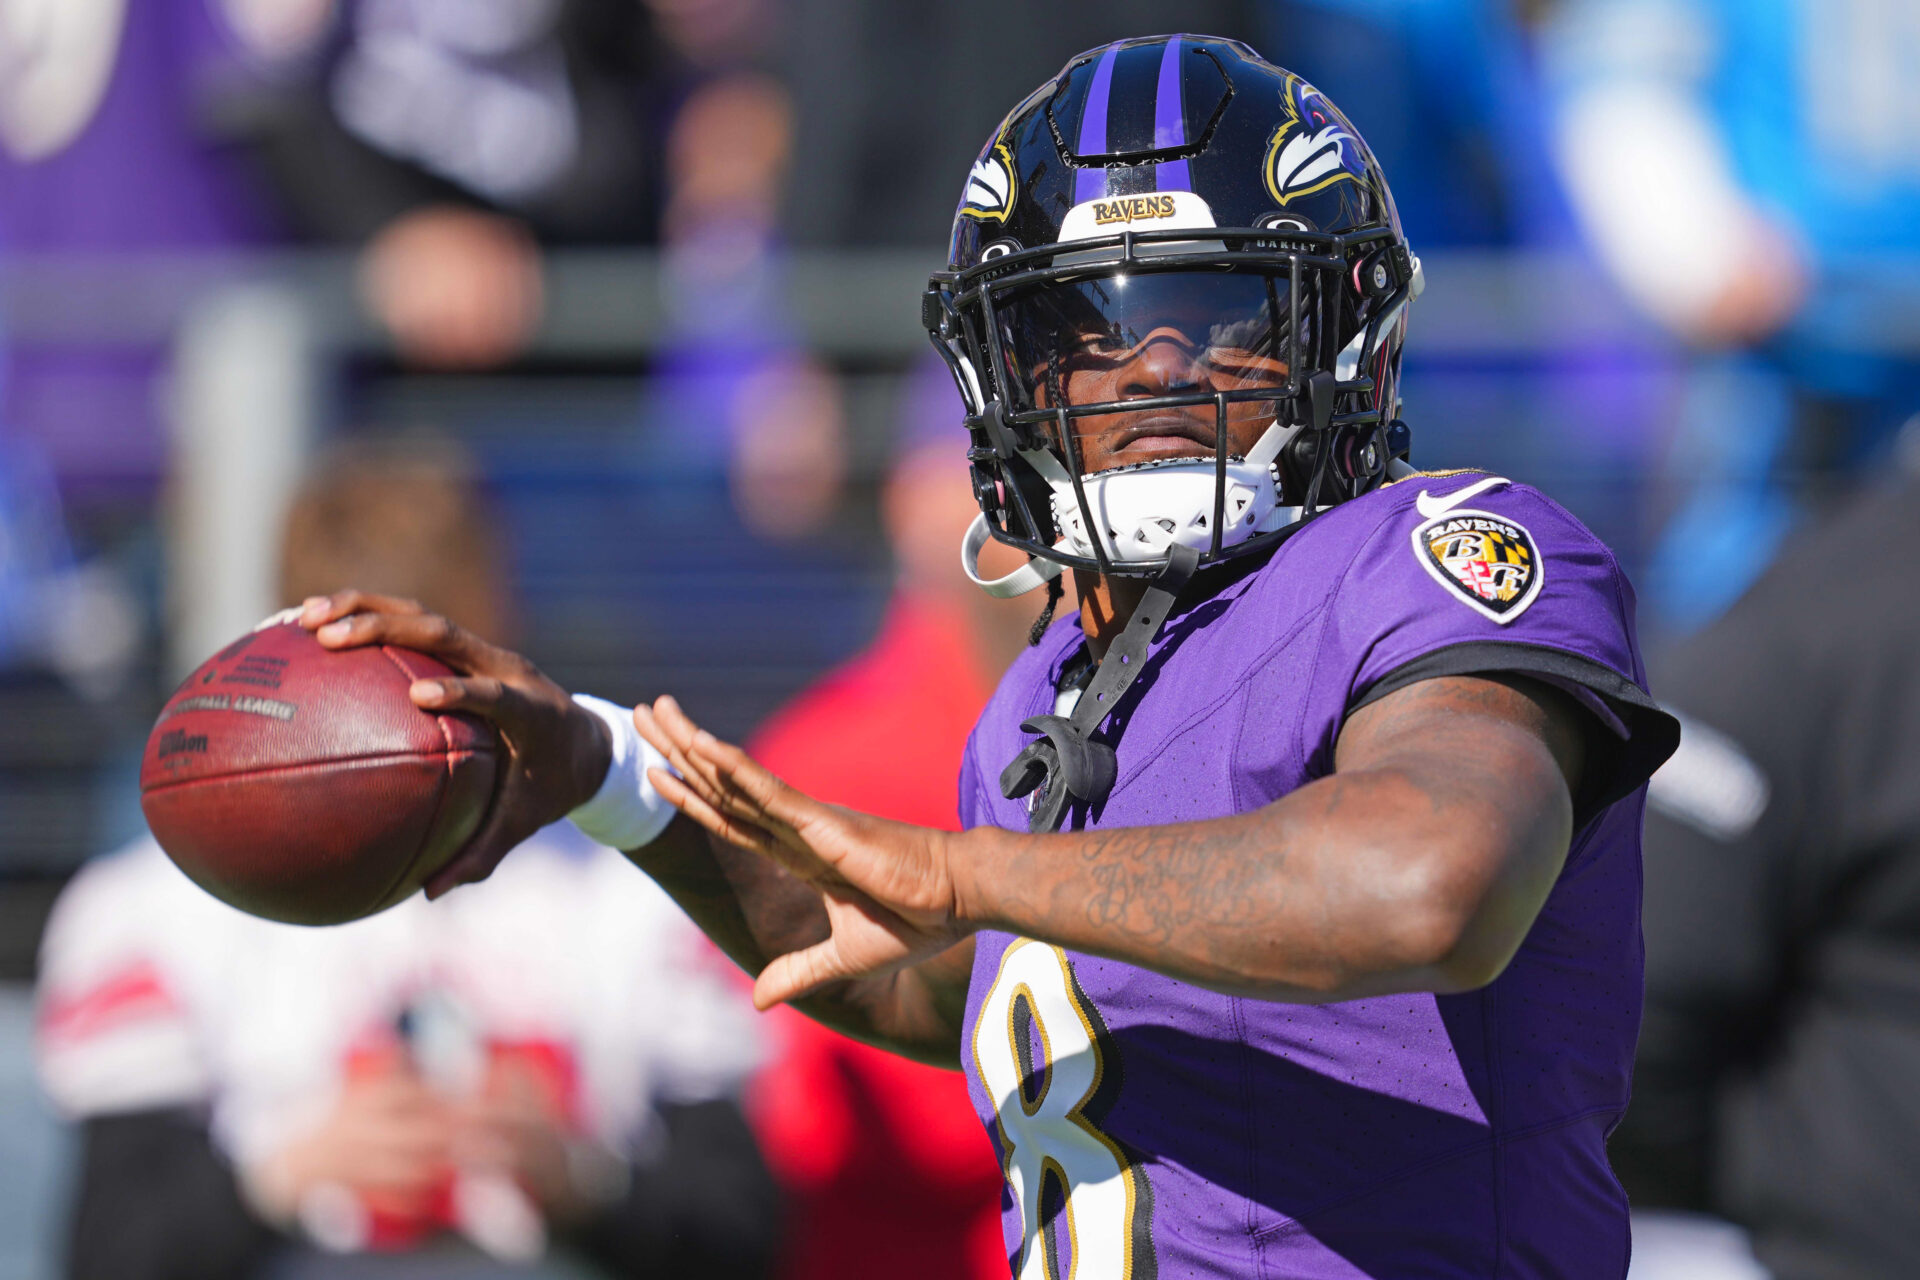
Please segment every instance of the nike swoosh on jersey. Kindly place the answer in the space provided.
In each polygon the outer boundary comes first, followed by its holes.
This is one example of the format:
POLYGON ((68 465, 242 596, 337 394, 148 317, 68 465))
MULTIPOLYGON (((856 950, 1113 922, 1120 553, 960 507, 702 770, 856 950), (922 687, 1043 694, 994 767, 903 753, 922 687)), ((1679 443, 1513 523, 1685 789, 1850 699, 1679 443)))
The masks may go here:
POLYGON ((1427 490, 1422 490, 1416 499, 1416 507, 1423 518, 1430 520, 1441 516, 1468 500, 1494 487, 1511 483, 1504 477, 1492 476, 1442 497, 1433 497, 1427 490))

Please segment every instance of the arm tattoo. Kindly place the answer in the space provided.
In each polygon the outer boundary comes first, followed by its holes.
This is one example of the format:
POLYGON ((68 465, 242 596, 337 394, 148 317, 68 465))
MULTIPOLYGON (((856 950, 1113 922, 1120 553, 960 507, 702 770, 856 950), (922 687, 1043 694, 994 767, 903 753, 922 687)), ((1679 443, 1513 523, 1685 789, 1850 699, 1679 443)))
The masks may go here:
POLYGON ((1579 710, 1560 692, 1522 680, 1453 677, 1412 685, 1356 713, 1340 736, 1334 772, 1257 811, 1215 820, 1001 840, 1018 862, 992 881, 995 911, 1014 930, 1227 990, 1273 995, 1301 983, 1313 990, 1415 964, 1427 943, 1426 922, 1494 903, 1510 918, 1508 881, 1544 899, 1539 866, 1556 873, 1570 834, 1570 794, 1580 768, 1579 710))

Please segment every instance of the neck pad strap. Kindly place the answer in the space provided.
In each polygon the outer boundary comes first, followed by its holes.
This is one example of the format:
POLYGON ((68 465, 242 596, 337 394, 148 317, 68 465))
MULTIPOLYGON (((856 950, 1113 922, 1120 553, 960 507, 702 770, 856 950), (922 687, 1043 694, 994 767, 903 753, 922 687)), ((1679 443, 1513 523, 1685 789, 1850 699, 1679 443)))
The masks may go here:
POLYGON ((1090 806, 1106 798, 1117 778, 1117 755, 1113 746, 1092 736, 1143 671, 1151 642, 1156 637, 1175 600, 1198 566, 1199 551, 1181 544, 1170 546, 1168 566, 1157 576, 1102 659, 1092 682, 1069 717, 1045 714, 1022 722, 1022 731, 1043 735, 1027 745, 1000 775, 1001 793, 1010 800, 1038 792, 1029 808, 1030 832, 1058 831, 1071 799, 1090 806))

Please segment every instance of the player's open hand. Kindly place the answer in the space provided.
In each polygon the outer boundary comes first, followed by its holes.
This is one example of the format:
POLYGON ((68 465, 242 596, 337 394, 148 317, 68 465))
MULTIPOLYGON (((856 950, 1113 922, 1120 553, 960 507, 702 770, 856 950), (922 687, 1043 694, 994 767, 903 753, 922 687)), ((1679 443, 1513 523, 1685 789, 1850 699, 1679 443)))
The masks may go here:
POLYGON ((412 601, 348 590, 305 601, 298 619, 327 648, 338 649, 388 643, 431 655, 458 673, 457 677, 414 681, 409 693, 415 705, 432 712, 466 712, 486 718, 498 730, 506 756, 487 819, 469 843, 425 884, 430 899, 459 885, 485 879, 512 847, 592 797, 606 776, 611 751, 605 726, 523 656, 490 643, 412 601))
POLYGON ((958 922, 948 865, 950 833, 881 819, 819 802, 791 787, 740 750, 694 725, 671 697, 662 697, 650 708, 643 703, 634 713, 637 730, 669 759, 679 776, 654 768, 648 777, 670 802, 717 837, 767 857, 820 891, 832 931, 826 941, 773 959, 756 980, 754 998, 760 1009, 803 996, 831 982, 897 970, 946 950, 967 932, 958 922))

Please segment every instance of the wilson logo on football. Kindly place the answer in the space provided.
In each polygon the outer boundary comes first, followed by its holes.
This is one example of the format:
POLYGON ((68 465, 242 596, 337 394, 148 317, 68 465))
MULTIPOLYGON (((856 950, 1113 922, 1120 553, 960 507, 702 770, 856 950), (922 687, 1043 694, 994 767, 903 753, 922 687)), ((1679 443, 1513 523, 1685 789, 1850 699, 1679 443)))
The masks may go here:
POLYGON ((1506 624, 1521 614, 1537 596, 1544 576, 1537 547, 1529 531, 1515 522, 1482 510, 1455 510, 1426 521, 1415 530, 1412 541, 1416 556, 1436 580, 1457 592, 1470 605, 1495 622, 1506 624))

